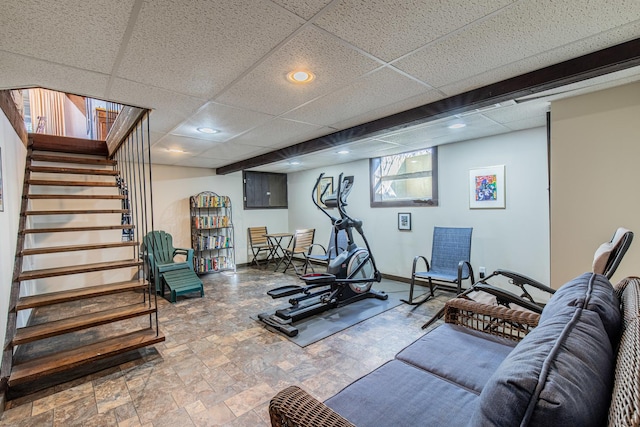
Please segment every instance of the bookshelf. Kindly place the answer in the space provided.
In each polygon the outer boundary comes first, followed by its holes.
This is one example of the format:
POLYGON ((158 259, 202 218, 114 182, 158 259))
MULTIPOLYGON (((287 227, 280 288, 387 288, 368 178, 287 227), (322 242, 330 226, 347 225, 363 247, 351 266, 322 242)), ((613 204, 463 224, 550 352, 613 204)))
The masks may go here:
POLYGON ((190 211, 192 247, 194 251, 194 269, 198 274, 202 274, 226 271, 235 271, 235 261, 234 232, 232 218, 232 207, 230 198, 207 191, 190 197, 190 211))

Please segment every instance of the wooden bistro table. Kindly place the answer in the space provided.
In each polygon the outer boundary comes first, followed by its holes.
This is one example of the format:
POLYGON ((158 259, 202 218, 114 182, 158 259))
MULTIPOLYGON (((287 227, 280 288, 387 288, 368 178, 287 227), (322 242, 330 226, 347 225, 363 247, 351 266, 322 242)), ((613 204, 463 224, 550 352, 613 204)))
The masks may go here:
POLYGON ((272 233, 263 235, 269 240, 271 250, 267 257, 266 269, 270 265, 268 264, 273 260, 276 264, 275 270, 276 272, 285 256, 284 248, 288 246, 293 238, 294 234, 290 233, 272 233), (288 239, 283 247, 282 241, 287 238, 288 239), (276 262, 276 256, 279 260, 276 262))

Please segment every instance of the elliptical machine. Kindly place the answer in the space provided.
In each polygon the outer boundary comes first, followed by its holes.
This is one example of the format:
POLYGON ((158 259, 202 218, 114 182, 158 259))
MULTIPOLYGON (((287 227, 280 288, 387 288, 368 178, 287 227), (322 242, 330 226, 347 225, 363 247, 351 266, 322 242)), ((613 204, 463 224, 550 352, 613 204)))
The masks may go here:
POLYGON ((278 310, 273 314, 258 314, 259 319, 267 325, 291 337, 298 335, 298 329, 292 324, 297 321, 333 308, 340 307, 367 298, 388 299, 388 294, 372 289, 373 282, 381 282, 381 274, 377 268, 367 240, 362 229, 362 221, 350 217, 346 212, 347 198, 353 187, 354 177, 339 175, 336 192, 325 197, 330 185, 325 186, 322 192, 316 192, 325 173, 321 173, 312 191, 312 201, 322 212, 330 218, 332 225, 335 229, 336 247, 338 234, 342 229, 346 233, 348 245, 345 249, 329 262, 326 273, 312 273, 303 275, 299 278, 305 282, 304 286, 289 285, 273 289, 267 292, 273 299, 297 295, 289 300, 290 307, 278 310), (367 248, 358 247, 353 238, 353 229, 359 233, 367 248), (337 208, 341 218, 336 218, 328 212, 326 208, 337 208))

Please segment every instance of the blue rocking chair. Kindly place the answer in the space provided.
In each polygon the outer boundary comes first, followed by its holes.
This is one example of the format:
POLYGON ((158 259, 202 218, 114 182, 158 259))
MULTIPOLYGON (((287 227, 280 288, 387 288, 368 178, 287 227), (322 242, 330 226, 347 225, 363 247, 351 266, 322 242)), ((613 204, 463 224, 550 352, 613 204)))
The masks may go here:
POLYGON ((475 283, 473 272, 470 262, 472 228, 434 227, 433 241, 431 257, 431 265, 425 256, 416 256, 413 261, 413 265, 410 285, 409 300, 401 300, 411 305, 418 305, 434 297, 434 290, 440 288, 460 294, 462 290, 462 281, 470 278, 471 284, 475 283), (413 297, 416 280, 427 281, 429 286, 429 292, 415 298, 413 297), (426 271, 416 271, 420 260, 426 264, 426 271), (447 284, 452 282, 456 287, 447 284), (436 280, 436 286, 433 285, 436 280))

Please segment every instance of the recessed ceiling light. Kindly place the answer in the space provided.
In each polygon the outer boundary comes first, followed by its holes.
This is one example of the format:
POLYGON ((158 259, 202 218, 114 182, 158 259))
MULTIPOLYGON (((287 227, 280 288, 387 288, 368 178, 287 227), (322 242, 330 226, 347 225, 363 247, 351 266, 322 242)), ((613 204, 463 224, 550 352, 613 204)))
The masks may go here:
POLYGON ((299 165, 302 163, 299 161, 292 161, 288 163, 291 165, 299 165))
POLYGON ((448 126, 449 129, 458 129, 466 127, 466 124, 462 123, 455 123, 453 124, 448 126))
POLYGON ((350 153, 350 151, 345 149, 346 150, 341 150, 336 153, 340 154, 346 154, 350 153))
POLYGON ((287 74, 287 79, 294 83, 308 83, 315 79, 315 75, 309 71, 301 70, 295 70, 287 74))
POLYGON ((180 149, 168 149, 165 151, 169 152, 176 153, 185 153, 185 151, 180 149))
POLYGON ((206 127, 200 127, 196 130, 202 133, 209 134, 215 134, 219 132, 218 130, 212 128, 206 127))

